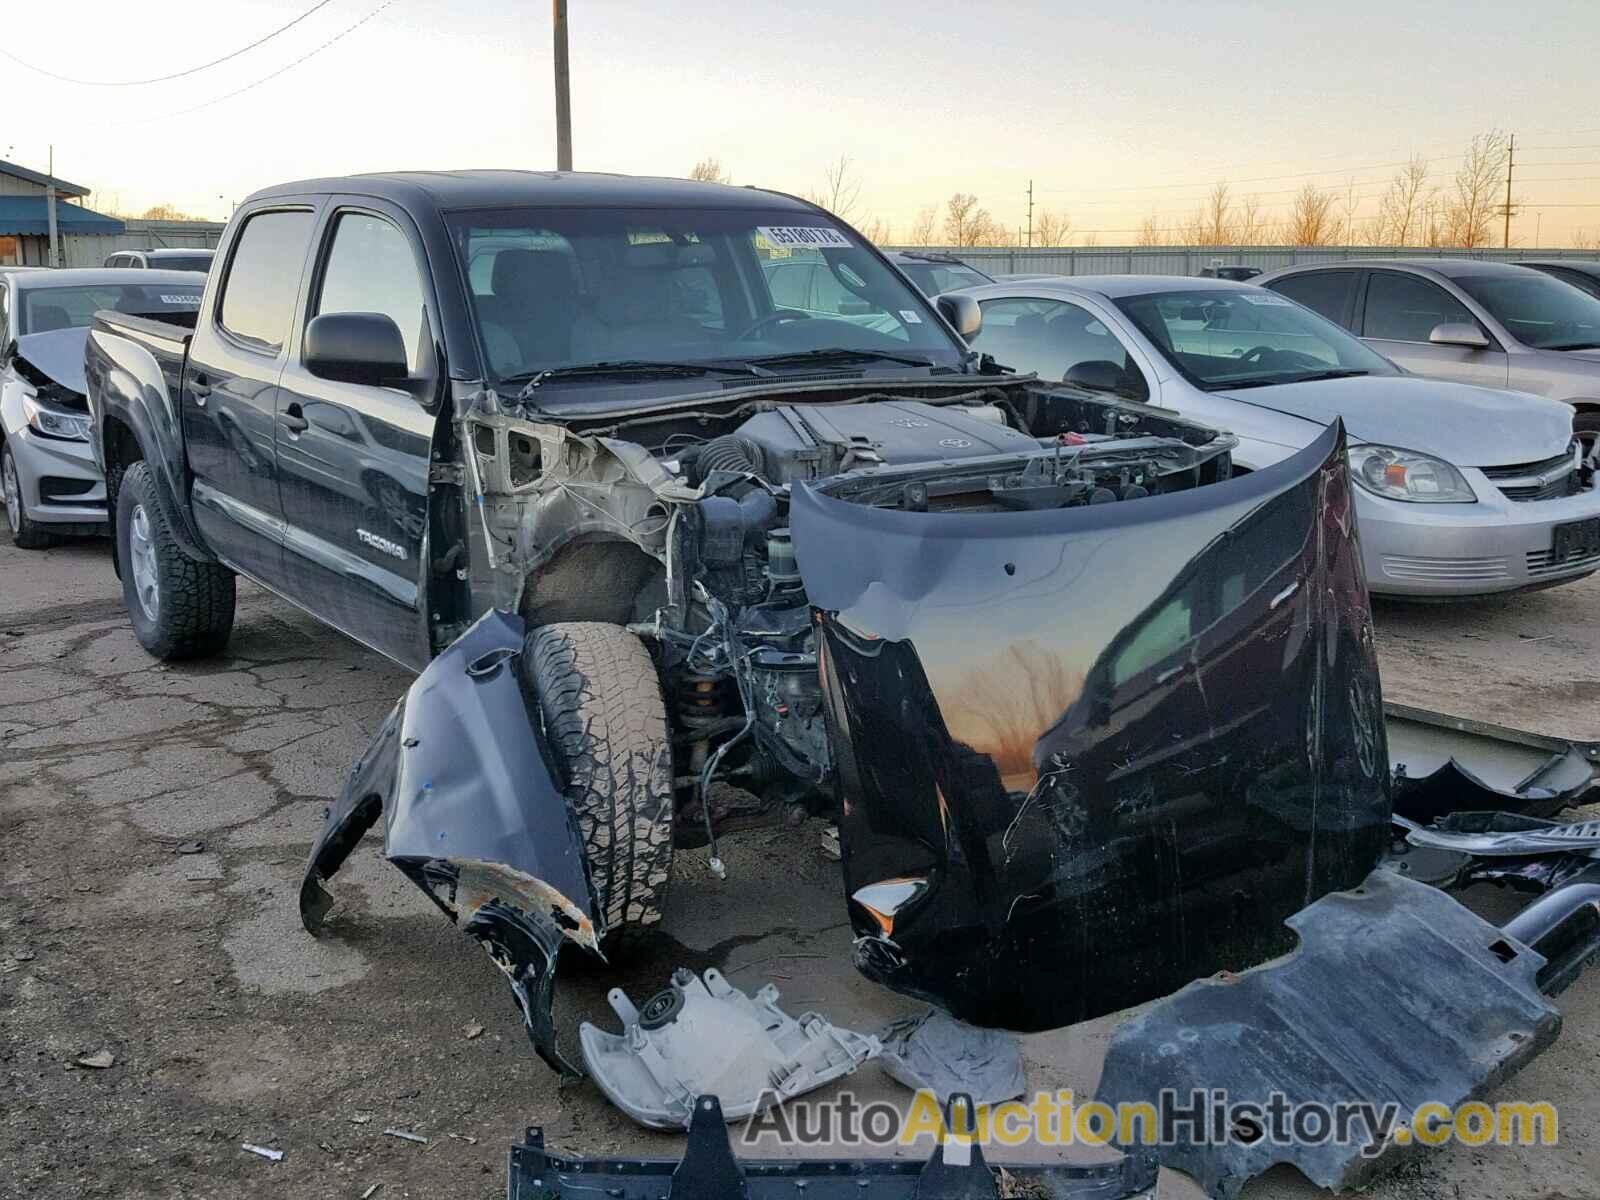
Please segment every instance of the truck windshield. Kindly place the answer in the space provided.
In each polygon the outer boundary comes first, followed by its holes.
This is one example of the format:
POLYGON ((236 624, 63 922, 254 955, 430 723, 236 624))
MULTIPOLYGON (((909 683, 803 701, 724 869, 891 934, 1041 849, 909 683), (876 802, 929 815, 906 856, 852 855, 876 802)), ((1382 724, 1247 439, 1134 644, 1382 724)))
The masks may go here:
POLYGON ((132 315, 155 317, 175 313, 192 313, 199 307, 204 283, 186 284, 163 283, 143 285, 117 283, 52 287, 31 287, 23 290, 19 334, 29 334, 91 325, 95 311, 106 309, 132 315))
POLYGON ((208 272, 212 263, 213 257, 209 252, 203 254, 162 256, 151 260, 151 266, 158 269, 169 270, 208 272))
MULTIPOLYGON (((848 351, 827 360, 832 370, 918 372, 958 367, 966 352, 921 296, 852 234, 820 213, 734 209, 525 209, 461 212, 448 217, 487 371, 495 383, 513 384, 539 377, 550 391, 616 385, 616 373, 561 370, 595 364, 754 364, 760 372, 819 371, 819 351, 848 351)), ((633 386, 651 387, 648 370, 639 369, 633 386)))

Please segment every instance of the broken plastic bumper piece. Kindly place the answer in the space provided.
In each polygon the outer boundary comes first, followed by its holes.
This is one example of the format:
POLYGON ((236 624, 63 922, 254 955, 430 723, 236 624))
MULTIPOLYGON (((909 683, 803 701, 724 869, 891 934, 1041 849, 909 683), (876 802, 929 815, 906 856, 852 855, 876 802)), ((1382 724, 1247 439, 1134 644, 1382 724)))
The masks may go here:
POLYGON ((815 1012, 794 1019, 777 1006, 778 990, 770 983, 749 997, 711 968, 701 978, 682 968, 673 977, 671 986, 637 1009, 621 989, 613 989, 608 996, 625 1029, 620 1036, 583 1023, 579 1036, 585 1063, 594 1080, 612 1102, 639 1123, 652 1128, 683 1129, 691 1126, 697 1096, 716 1096, 728 1121, 744 1118, 773 1103, 786 1101, 849 1073, 881 1051, 877 1038, 837 1028, 815 1012))
MULTIPOLYGON (((738 1159, 733 1154, 724 1123, 728 1119, 714 1096, 695 1098, 683 1159, 587 1159, 546 1149, 541 1128, 528 1128, 526 1142, 510 1149, 507 1200, 680 1200, 903 1200, 996 1200, 1000 1197, 1048 1197, 1052 1200, 1135 1200, 1155 1196, 1157 1165, 1146 1156, 1130 1156, 1099 1165, 989 1165, 977 1144, 951 1142, 937 1147, 925 1163, 892 1159, 738 1159)), ((971 1100, 961 1096, 951 1106, 964 1105, 965 1118, 947 1111, 947 1128, 970 1128, 971 1100)))
POLYGON ((1288 920, 1300 943, 1287 957, 1242 973, 1197 981, 1122 1025, 1112 1039, 1096 1099, 1112 1105, 1140 1101, 1159 1107, 1165 1094, 1187 1108, 1200 1098, 1199 1120, 1154 1151, 1163 1165, 1191 1174, 1214 1197, 1232 1197, 1251 1178, 1277 1163, 1290 1163, 1321 1188, 1358 1188, 1419 1143, 1404 1126, 1425 1103, 1455 1107, 1488 1094, 1555 1041, 1562 1017, 1548 999, 1593 958, 1600 934, 1594 885, 1548 894, 1500 929, 1489 924, 1437 889, 1380 869, 1352 890, 1325 896, 1288 920), (1273 1130, 1266 1113, 1312 1109, 1373 1114, 1355 1129, 1366 1136, 1315 1140, 1273 1130), (1227 1093, 1221 1117, 1207 1099, 1227 1093))

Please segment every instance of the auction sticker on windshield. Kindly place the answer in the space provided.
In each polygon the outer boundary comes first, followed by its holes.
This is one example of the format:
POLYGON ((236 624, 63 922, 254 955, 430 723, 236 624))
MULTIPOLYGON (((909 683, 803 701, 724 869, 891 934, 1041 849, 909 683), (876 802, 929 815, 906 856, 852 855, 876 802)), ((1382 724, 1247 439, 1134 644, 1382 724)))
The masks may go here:
POLYGON ((757 232, 773 245, 782 248, 813 248, 818 247, 841 248, 851 248, 852 244, 842 233, 831 227, 758 227, 757 232))
POLYGON ((198 294, 162 294, 158 297, 162 303, 178 306, 198 306, 201 298, 198 294))
POLYGON ((1262 306, 1292 306, 1292 301, 1273 293, 1264 291, 1259 295, 1248 293, 1240 293, 1239 298, 1253 305, 1262 306))

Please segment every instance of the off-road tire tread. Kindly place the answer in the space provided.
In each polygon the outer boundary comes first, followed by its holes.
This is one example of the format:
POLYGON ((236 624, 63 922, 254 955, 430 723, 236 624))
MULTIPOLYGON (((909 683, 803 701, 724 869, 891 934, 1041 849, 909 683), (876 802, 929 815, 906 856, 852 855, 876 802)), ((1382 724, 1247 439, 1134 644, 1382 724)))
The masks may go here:
MULTIPOLYGON (((19 515, 19 527, 15 533, 11 532, 8 526, 3 528, 15 546, 25 550, 40 550, 49 548, 57 544, 57 537, 39 524, 30 520, 26 513, 24 504, 23 510, 19 515)), ((0 454, 11 454, 10 449, 0 442, 0 454)), ((1 521, 4 513, 0 513, 1 521)))
POLYGON ((608 951, 623 948, 636 933, 659 922, 672 864, 674 800, 671 757, 665 709, 654 663, 640 639, 619 626, 596 621, 545 625, 529 632, 518 667, 524 691, 537 706, 582 839, 598 907, 597 915, 608 951))
POLYGON ((226 646, 233 626, 236 604, 236 580, 232 571, 218 563, 193 560, 178 547, 146 462, 140 461, 128 466, 119 484, 116 529, 119 557, 123 564, 124 596, 140 642, 147 652, 164 661, 207 657, 217 654, 226 646), (127 563, 125 523, 134 504, 142 504, 148 514, 155 542, 160 593, 156 628, 147 635, 139 632, 143 613, 136 616, 137 601, 133 593, 133 574, 127 563))

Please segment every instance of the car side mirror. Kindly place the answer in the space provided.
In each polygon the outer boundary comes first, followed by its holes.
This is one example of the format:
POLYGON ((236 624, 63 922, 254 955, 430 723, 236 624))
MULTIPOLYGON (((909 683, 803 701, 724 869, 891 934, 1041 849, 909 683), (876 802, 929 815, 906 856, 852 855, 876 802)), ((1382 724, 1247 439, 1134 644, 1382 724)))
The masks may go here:
POLYGON ((1468 322, 1445 322, 1437 325, 1430 331, 1429 340, 1431 344, 1455 346, 1478 349, 1487 348, 1490 344, 1489 340, 1477 326, 1468 322))
POLYGON ((401 332, 392 318, 384 314, 347 312, 325 314, 312 319, 306 330, 303 355, 306 368, 314 376, 337 381, 382 386, 396 386, 406 383, 410 374, 407 354, 401 332))
POLYGON ((946 293, 935 297, 935 306, 941 315, 963 339, 969 340, 979 333, 982 326, 982 311, 977 301, 970 296, 958 293, 946 293))
POLYGON ((1119 365, 1107 360, 1087 360, 1072 364, 1063 377, 1064 382, 1092 391, 1109 392, 1121 392, 1124 387, 1124 371, 1119 365))

